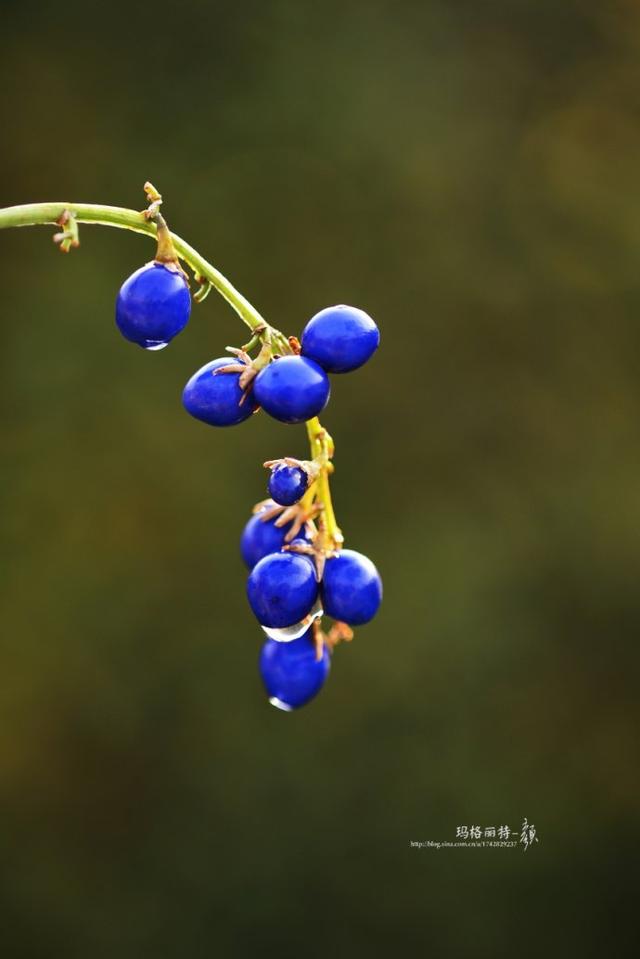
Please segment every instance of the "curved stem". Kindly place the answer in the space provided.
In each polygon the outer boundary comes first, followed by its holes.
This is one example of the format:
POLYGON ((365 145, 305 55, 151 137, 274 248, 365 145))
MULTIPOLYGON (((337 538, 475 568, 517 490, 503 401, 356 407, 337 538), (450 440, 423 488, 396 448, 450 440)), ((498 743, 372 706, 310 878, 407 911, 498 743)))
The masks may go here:
MULTIPOLYGON (((73 223, 95 224, 130 230, 157 239, 157 225, 143 212, 106 205, 61 202, 27 204, 0 209, 0 228, 63 224, 72 218, 73 223)), ((209 282, 232 307, 251 331, 257 331, 278 352, 285 354, 292 352, 288 340, 280 331, 270 326, 252 305, 230 282, 227 278, 178 235, 169 232, 167 239, 181 260, 187 263, 198 279, 209 282)), ((333 441, 318 419, 314 418, 306 422, 312 459, 321 461, 320 472, 315 482, 315 497, 323 509, 319 520, 321 547, 329 549, 338 548, 344 541, 336 520, 330 492, 329 475, 333 468, 330 459, 333 454, 333 441)), ((67 251, 70 245, 77 245, 77 238, 74 233, 75 241, 62 247, 67 251)))
MULTIPOLYGON (((106 205, 59 202, 48 202, 21 205, 0 209, 0 228, 45 225, 57 225, 65 213, 73 215, 77 223, 94 224, 130 230, 156 239, 157 229, 155 224, 147 219, 144 212, 106 205)), ((280 331, 270 327, 254 307, 230 282, 226 277, 177 234, 170 233, 171 240, 178 256, 187 263, 194 273, 212 284, 251 330, 264 326, 271 330, 271 339, 279 351, 285 353, 291 352, 287 339, 280 331)))

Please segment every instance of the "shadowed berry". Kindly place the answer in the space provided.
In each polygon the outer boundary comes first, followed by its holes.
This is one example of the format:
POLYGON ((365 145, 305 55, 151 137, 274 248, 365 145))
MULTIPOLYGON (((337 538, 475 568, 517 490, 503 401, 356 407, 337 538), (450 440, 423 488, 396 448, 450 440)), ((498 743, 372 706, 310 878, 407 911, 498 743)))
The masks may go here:
POLYGON ((330 384, 326 373, 317 363, 303 356, 283 356, 271 362, 257 374, 254 384, 254 390, 256 399, 269 415, 280 421, 291 424, 302 422, 318 415, 327 404, 330 393, 330 384))
POLYGON ((191 377, 184 389, 182 398, 185 409, 194 417, 210 425, 221 427, 235 425, 245 420, 258 408, 251 390, 242 404, 243 390, 239 384, 239 373, 215 373, 215 371, 230 364, 229 357, 221 357, 206 364, 191 377))
POLYGON ((273 500, 280 505, 289 506, 298 502, 307 490, 308 484, 308 474, 301 467, 279 464, 272 470, 268 484, 268 491, 273 500))
POLYGON ((267 627, 284 628, 297 624, 309 614, 317 599, 318 589, 313 563, 306 556, 290 552, 280 552, 266 556, 258 562, 249 575, 247 583, 247 594, 250 605, 259 623, 267 627))
MULTIPOLYGON (((280 516, 276 515, 267 520, 262 520, 262 513, 274 505, 271 503, 266 505, 249 519, 245 526, 241 537, 240 548, 242 557, 249 570, 253 568, 258 561, 268 554, 280 552, 284 544, 285 537, 291 528, 292 522, 280 527, 274 525, 280 516)), ((306 534, 302 532, 298 534, 306 542, 306 534)))
POLYGON ((376 615, 382 599, 382 582, 374 564, 364 555, 353 550, 345 549, 333 557, 328 558, 325 565, 322 586, 323 605, 325 614, 339 621, 355 626, 367 623, 376 615))
POLYGON ((283 643, 268 639, 263 645, 259 659, 259 669, 270 703, 280 709, 288 711, 301 707, 311 700, 321 689, 329 673, 330 667, 330 654, 324 646, 321 660, 317 660, 311 628, 301 637, 288 643, 283 643))
POLYGON ((301 339, 302 354, 312 359, 329 373, 343 373, 352 371, 365 364, 378 347, 380 340, 379 331, 374 321, 362 310, 344 304, 324 309, 311 318, 304 328, 301 339))
POLYGON ((133 273, 123 284, 118 295, 116 305, 116 324, 125 338, 149 350, 160 350, 186 326, 190 316, 191 298, 185 277, 179 272, 163 264, 151 262, 133 273))

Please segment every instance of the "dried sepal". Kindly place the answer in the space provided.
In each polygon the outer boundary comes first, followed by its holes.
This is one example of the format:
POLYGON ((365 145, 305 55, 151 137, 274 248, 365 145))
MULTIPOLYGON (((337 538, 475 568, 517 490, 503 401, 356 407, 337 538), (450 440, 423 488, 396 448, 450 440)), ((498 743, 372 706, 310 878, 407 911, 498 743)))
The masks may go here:
POLYGON ((320 514, 324 507, 317 502, 305 507, 304 500, 288 507, 274 503, 271 499, 267 499, 256 503, 252 510, 252 514, 259 514, 260 522, 267 522, 278 516, 274 525, 280 528, 292 522, 291 528, 285 536, 285 543, 289 543, 296 538, 303 528, 310 540, 315 540, 318 532, 313 520, 320 514))
POLYGON ((309 556, 312 560, 314 564, 317 583, 322 581, 327 558, 336 555, 335 551, 331 549, 327 549, 315 543, 294 542, 283 546, 284 550, 298 553, 309 556))
POLYGON ((78 225, 76 215, 77 214, 65 209, 57 221, 57 225, 63 228, 61 232, 54 234, 53 238, 53 242, 57 244, 61 252, 68 253, 72 249, 76 248, 80 245, 78 225))
POLYGON ((326 636, 327 645, 332 649, 341 642, 352 642, 354 635, 354 630, 347 624, 340 621, 335 621, 326 636))
POLYGON ((161 195, 150 181, 146 181, 143 188, 149 205, 143 213, 146 220, 153 220, 158 214, 163 200, 161 195))
POLYGON ((323 654, 323 650, 325 645, 331 655, 337 644, 341 642, 351 642, 354 636, 352 628, 345 623, 340 621, 335 621, 327 634, 322 628, 320 618, 313 623, 313 641, 315 648, 316 661, 321 661, 323 654))
POLYGON ((230 347, 225 348, 234 354, 242 362, 231 362, 227 365, 218 368, 211 372, 215 376, 222 374, 234 373, 239 374, 238 386, 244 391, 238 405, 242 405, 246 400, 249 394, 252 383, 258 372, 249 356, 243 350, 230 347))
POLYGON ((319 474, 321 469, 321 465, 315 461, 303 460, 285 456, 277 459, 266 461, 262 464, 266 468, 272 470, 279 466, 283 465, 289 467, 301 469, 307 476, 308 482, 308 488, 315 480, 319 474))

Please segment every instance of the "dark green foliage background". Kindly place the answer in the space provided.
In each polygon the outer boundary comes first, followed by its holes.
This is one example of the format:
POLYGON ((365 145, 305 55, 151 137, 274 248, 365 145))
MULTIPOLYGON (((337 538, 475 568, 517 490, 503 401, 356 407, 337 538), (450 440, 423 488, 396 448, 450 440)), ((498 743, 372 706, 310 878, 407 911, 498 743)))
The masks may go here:
POLYGON ((266 457, 306 454, 304 431, 258 417, 234 431, 210 431, 182 412, 179 392, 192 371, 246 335, 227 305, 213 294, 166 353, 147 355, 122 341, 113 327, 113 301, 121 280, 153 254, 146 238, 85 226, 78 254, 58 256, 45 229, 0 234, 2 281, 2 639, 0 672, 0 890, 3 955, 12 958, 404 955, 628 955, 624 917, 633 906, 625 866, 635 864, 639 782, 635 763, 640 536, 640 108, 640 8, 627 0, 428 0, 424 1, 96 4, 3 3, 1 204, 63 198, 141 208, 146 177, 162 190, 170 224, 219 265, 276 326, 295 333, 315 310, 337 301, 361 305, 380 322, 383 349, 366 369, 335 381, 325 420, 337 442, 336 505, 349 542, 377 560, 387 589, 380 617, 335 655, 330 683, 312 708, 286 716, 266 706, 255 669, 260 635, 247 608, 237 539, 252 503, 264 495, 266 457), (410 840, 451 840, 459 823, 518 826, 525 815, 536 824, 541 842, 531 850, 411 850, 410 840))

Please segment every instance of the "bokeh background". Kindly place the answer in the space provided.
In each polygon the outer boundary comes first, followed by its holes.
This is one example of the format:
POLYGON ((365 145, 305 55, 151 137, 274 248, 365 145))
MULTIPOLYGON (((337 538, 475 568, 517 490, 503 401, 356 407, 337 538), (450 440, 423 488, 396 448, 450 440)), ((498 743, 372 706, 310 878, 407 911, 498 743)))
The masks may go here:
POLYGON ((289 716, 266 705, 255 667, 261 638, 246 605, 237 541, 252 504, 264 495, 266 458, 305 454, 304 430, 259 417, 234 430, 216 432, 189 418, 180 407, 181 388, 194 369, 246 336, 234 313, 214 294, 194 312, 189 329, 162 354, 145 354, 116 335, 113 302, 121 280, 153 255, 148 239, 114 230, 81 227, 82 250, 66 258, 55 252, 48 229, 8 231, 0 236, 2 287, 2 641, 0 667, 0 881, 3 952, 9 958, 407 955, 627 955, 639 810, 636 747, 640 532, 640 109, 640 7, 629 0, 472 0, 276 2, 34 3, 3 3, 0 205, 59 198, 142 208, 145 178, 162 189, 169 223, 221 268, 274 324, 293 334, 323 306, 345 301, 367 309, 380 323, 383 347, 366 369, 335 380, 325 420, 337 443, 335 502, 349 544, 375 558, 385 580, 385 602, 377 620, 335 653, 331 678, 317 702, 289 716), (453 840, 458 824, 519 826, 526 815, 540 838, 531 850, 414 849, 410 841, 453 840))

